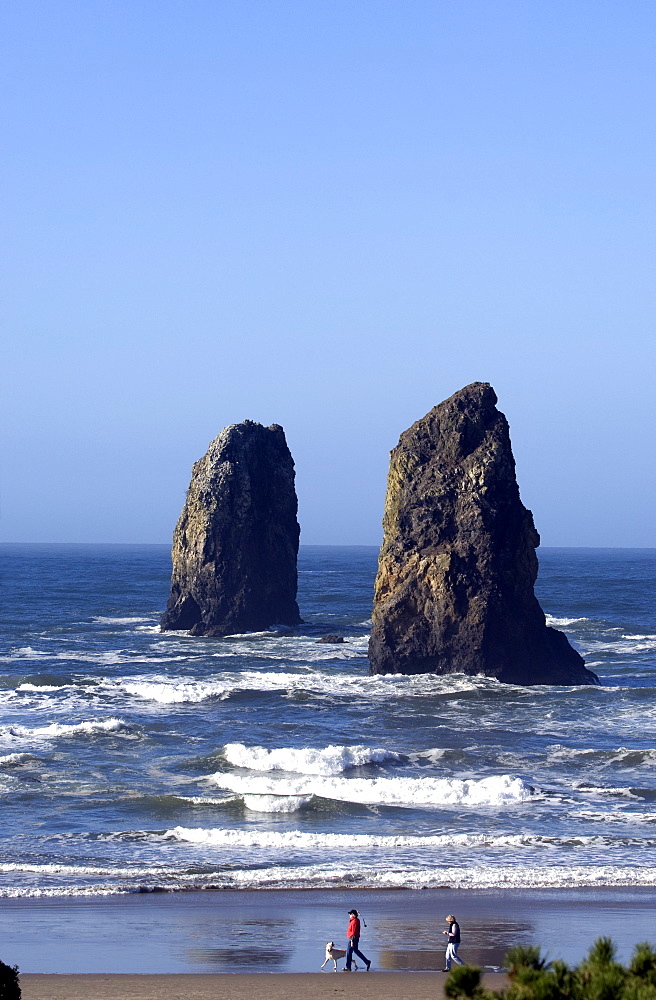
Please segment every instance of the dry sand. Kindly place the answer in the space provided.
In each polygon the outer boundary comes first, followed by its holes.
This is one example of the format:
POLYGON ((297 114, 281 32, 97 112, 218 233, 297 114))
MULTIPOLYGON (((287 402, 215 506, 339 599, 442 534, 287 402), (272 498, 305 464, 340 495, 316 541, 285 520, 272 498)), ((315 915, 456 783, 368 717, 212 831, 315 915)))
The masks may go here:
MULTIPOLYGON (((20 981, 24 1000, 307 1000, 334 1000, 342 996, 351 1000, 441 1000, 446 976, 441 973, 372 973, 332 973, 250 974, 93 975, 22 975, 20 981)), ((488 987, 498 989, 507 984, 507 978, 501 974, 486 974, 483 979, 488 987)))

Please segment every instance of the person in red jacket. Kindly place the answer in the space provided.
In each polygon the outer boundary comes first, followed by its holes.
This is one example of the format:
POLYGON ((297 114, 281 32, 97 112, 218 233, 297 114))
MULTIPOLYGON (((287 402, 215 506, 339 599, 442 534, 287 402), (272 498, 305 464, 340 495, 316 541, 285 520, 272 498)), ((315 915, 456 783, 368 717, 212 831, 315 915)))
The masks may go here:
POLYGON ((371 963, 359 949, 360 927, 360 922, 358 912, 355 908, 349 911, 349 923, 347 931, 347 940, 346 967, 341 971, 352 971, 351 967, 353 954, 357 955, 365 963, 367 973, 370 969, 371 963))

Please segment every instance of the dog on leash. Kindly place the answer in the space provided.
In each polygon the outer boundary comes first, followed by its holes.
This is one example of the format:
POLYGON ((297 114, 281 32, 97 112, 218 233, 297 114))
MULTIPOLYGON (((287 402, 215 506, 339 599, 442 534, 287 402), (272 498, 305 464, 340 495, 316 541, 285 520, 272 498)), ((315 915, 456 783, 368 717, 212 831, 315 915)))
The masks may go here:
MULTIPOLYGON (((346 949, 337 947, 335 946, 333 941, 331 941, 326 943, 325 960, 321 967, 322 970, 328 962, 332 960, 334 965, 334 972, 337 972, 337 959, 343 959, 346 955, 346 949)), ((353 965, 356 971, 359 968, 353 959, 353 965)))

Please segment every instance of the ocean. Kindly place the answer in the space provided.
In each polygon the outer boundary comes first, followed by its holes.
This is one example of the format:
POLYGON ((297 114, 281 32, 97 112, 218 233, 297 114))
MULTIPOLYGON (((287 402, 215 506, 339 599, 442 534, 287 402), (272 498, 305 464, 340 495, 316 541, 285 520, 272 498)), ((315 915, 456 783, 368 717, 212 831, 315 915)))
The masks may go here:
POLYGON ((369 677, 366 654, 377 553, 374 547, 300 547, 298 601, 305 624, 292 632, 275 631, 217 639, 159 632, 158 621, 169 594, 170 562, 168 546, 6 545, 1 547, 0 784, 3 822, 0 834, 0 897, 82 897, 197 889, 525 889, 656 886, 656 550, 541 549, 537 594, 551 624, 563 630, 601 680, 601 687, 514 687, 479 676, 369 677), (316 643, 326 632, 345 636, 342 646, 316 643))

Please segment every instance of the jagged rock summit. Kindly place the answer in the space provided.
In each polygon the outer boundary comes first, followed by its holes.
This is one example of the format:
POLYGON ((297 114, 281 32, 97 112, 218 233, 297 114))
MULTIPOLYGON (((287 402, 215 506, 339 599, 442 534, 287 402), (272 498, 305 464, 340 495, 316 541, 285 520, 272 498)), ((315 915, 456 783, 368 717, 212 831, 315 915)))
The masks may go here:
POLYGON ((544 614, 533 592, 538 566, 535 550, 540 541, 531 514, 520 501, 507 420, 496 407, 497 397, 489 383, 472 383, 440 404, 401 435, 398 446, 392 451, 384 518, 384 538, 375 586, 373 624, 369 650, 371 674, 457 673, 481 674, 514 684, 591 684, 599 682, 561 632, 547 626, 544 614))
POLYGON ((225 428, 210 445, 204 457, 194 464, 186 502, 174 533, 172 552, 173 569, 170 599, 161 620, 161 630, 190 630, 193 635, 219 636, 266 629, 278 624, 292 626, 301 623, 297 602, 297 558, 300 530, 297 518, 294 464, 281 426, 266 427, 249 420, 225 428))

